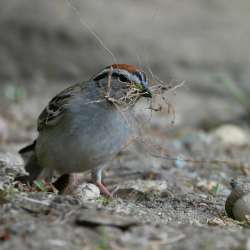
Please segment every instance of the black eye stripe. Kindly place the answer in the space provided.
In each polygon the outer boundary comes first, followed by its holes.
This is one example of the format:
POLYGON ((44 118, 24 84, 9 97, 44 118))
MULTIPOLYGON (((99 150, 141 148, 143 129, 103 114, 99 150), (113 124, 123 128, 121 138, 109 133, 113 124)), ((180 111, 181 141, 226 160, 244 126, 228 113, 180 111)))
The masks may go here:
POLYGON ((139 82, 143 82, 143 80, 141 72, 135 72, 134 75, 141 81, 139 82))
POLYGON ((139 83, 145 87, 147 87, 148 83, 147 82, 146 74, 143 72, 136 72, 134 73, 139 81, 139 83))
POLYGON ((114 72, 113 74, 112 72, 112 77, 118 78, 120 81, 125 82, 130 82, 130 81, 127 75, 119 73, 114 72))
MULTIPOLYGON (((129 75, 118 71, 118 72, 114 70, 112 73, 112 77, 116 78, 123 82, 132 82, 134 81, 143 85, 147 82, 145 73, 144 72, 136 71, 132 73, 130 73, 131 75, 131 80, 129 76, 129 75)), ((96 76, 93 80, 98 81, 102 79, 107 78, 110 73, 110 70, 105 70, 105 71, 96 76)))
MULTIPOLYGON (((130 82, 130 81, 126 75, 124 74, 119 73, 115 72, 113 72, 112 75, 112 77, 120 79, 123 82, 130 82)), ((107 78, 109 74, 109 72, 103 72, 103 73, 94 78, 93 80, 98 81, 102 79, 107 78)))
POLYGON ((122 75, 119 75, 119 80, 123 82, 129 82, 129 80, 126 76, 122 75))
POLYGON ((146 76, 147 75, 143 72, 142 74, 143 82, 146 82, 147 81, 146 76))

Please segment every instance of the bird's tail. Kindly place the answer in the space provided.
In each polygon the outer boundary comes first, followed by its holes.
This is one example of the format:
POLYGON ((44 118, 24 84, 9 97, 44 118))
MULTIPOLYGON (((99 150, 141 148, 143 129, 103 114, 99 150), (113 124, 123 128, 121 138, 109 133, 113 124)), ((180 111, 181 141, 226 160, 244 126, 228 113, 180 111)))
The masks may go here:
POLYGON ((20 181, 24 183, 27 183, 32 184, 35 179, 40 175, 43 169, 38 163, 37 160, 35 152, 36 141, 35 140, 32 144, 25 147, 20 150, 19 153, 23 159, 25 164, 25 168, 26 172, 30 175, 22 176, 18 176, 14 179, 17 181, 20 181))

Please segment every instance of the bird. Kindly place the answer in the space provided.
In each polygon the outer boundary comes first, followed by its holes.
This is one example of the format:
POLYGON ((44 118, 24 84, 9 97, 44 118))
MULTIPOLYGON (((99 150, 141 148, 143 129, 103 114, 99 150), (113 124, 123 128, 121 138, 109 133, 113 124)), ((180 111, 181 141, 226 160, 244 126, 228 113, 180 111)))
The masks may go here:
POLYGON ((225 203, 225 209, 228 216, 236 220, 242 221, 249 220, 250 218, 250 184, 248 181, 244 181, 239 179, 238 180, 232 179, 230 183, 232 190, 225 203))
POLYGON ((93 182, 98 186, 102 194, 110 197, 113 195, 102 182, 102 170, 111 162, 113 158, 129 144, 136 136, 137 131, 133 112, 133 108, 141 97, 152 98, 152 93, 149 87, 149 82, 145 72, 136 66, 128 64, 113 64, 102 69, 89 80, 75 84, 65 89, 55 96, 42 111, 38 118, 37 124, 38 136, 33 143, 21 149, 19 152, 25 163, 25 169, 29 175, 16 177, 16 180, 31 183, 38 179, 51 180, 54 171, 60 175, 59 179, 55 183, 56 187, 64 186, 69 181, 73 173, 80 173, 90 170, 93 182))

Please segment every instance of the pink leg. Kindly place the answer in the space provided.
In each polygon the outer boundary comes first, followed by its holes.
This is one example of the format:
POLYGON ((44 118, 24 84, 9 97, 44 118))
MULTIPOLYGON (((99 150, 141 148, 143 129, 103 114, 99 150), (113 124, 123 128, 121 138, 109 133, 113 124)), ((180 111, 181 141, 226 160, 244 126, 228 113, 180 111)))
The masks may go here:
MULTIPOLYGON (((82 179, 80 174, 64 174, 55 182, 53 184, 59 191, 59 193, 64 194, 70 194, 74 188, 75 189, 82 181, 82 179)), ((106 186, 102 183, 101 179, 102 175, 102 169, 100 168, 101 169, 96 169, 92 171, 92 180, 97 186, 102 194, 110 198, 114 197, 113 196, 113 193, 118 189, 116 189, 112 192, 109 191, 106 186)))
POLYGON ((92 170, 92 181, 97 185, 101 192, 101 193, 110 198, 114 197, 113 196, 113 195, 102 182, 102 168, 99 168, 92 170))
POLYGON ((113 194, 109 191, 105 185, 103 185, 101 181, 96 181, 96 185, 97 185, 101 192, 102 193, 106 196, 110 198, 114 197, 113 196, 113 194))

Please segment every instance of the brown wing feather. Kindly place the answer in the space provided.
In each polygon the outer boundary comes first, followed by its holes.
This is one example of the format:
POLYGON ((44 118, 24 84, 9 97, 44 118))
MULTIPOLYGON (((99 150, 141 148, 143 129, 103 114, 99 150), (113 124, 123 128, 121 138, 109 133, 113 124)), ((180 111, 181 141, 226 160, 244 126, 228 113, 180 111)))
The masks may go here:
POLYGON ((52 99, 39 116, 38 121, 37 128, 38 126, 38 131, 40 131, 49 126, 52 126, 56 124, 62 117, 64 113, 67 108, 68 103, 69 103, 73 96, 75 96, 81 92, 83 88, 82 84, 76 84, 70 87, 69 87, 61 92, 53 98, 52 99))

